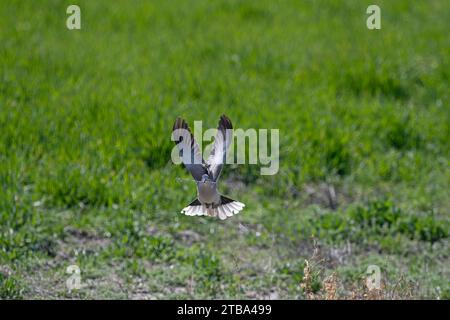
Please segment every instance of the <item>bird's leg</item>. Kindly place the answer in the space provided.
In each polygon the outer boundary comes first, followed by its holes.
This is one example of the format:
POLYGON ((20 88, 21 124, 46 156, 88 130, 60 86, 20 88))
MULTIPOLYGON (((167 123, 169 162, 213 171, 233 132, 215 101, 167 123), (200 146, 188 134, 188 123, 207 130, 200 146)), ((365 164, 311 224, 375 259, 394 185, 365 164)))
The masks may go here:
POLYGON ((214 216, 214 213, 212 209, 212 205, 211 203, 209 204, 206 203, 205 205, 207 209, 207 212, 209 216, 214 216))

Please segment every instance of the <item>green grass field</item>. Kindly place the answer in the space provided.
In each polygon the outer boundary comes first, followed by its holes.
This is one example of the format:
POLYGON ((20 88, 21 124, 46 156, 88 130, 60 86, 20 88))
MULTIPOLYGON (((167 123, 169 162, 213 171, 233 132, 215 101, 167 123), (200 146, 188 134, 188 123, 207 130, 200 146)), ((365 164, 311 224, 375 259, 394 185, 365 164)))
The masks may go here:
POLYGON ((1 1, 0 12, 0 299, 109 299, 226 298, 261 299, 298 299, 326 297, 328 279, 334 278, 337 298, 371 298, 364 285, 368 265, 377 265, 381 268, 382 286, 377 298, 417 298, 450 299, 449 211, 450 207, 450 128, 449 91, 450 69, 450 1, 376 1, 381 8, 382 30, 366 29, 366 7, 374 1, 75 1, 81 8, 82 30, 66 29, 66 7, 74 1, 1 1), (180 210, 195 197, 195 185, 184 183, 190 177, 186 170, 171 163, 171 129, 176 116, 182 116, 192 125, 194 120, 204 120, 203 128, 215 127, 221 113, 228 114, 236 128, 278 128, 280 132, 280 170, 276 176, 261 176, 258 165, 226 166, 221 178, 220 191, 247 204, 243 212, 225 221, 180 215, 180 210), (66 267, 75 264, 81 269, 81 289, 68 292, 66 267))

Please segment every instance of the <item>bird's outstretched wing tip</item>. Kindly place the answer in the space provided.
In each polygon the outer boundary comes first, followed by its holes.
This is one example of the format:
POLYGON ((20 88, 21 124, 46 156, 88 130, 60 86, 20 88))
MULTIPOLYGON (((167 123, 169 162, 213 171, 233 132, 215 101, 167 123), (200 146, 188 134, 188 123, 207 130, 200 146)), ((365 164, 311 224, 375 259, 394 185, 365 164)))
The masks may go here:
POLYGON ((179 117, 177 117, 174 123, 173 130, 180 129, 188 129, 188 127, 187 123, 183 118, 179 117))
POLYGON ((220 117, 219 123, 219 127, 222 126, 226 129, 232 129, 232 123, 230 119, 224 114, 223 113, 220 117))
POLYGON ((177 117, 174 123, 173 127, 173 131, 174 131, 179 128, 180 123, 181 119, 182 118, 177 117))

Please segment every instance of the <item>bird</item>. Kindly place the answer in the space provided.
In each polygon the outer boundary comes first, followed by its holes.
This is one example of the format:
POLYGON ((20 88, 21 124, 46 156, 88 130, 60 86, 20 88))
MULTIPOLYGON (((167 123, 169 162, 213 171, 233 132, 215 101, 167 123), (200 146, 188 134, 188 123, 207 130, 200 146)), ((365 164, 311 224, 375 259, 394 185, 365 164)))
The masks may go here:
POLYGON ((181 213, 190 216, 204 216, 217 217, 222 221, 240 212, 246 205, 230 198, 219 193, 217 187, 218 181, 230 146, 233 138, 233 128, 231 120, 223 114, 220 118, 212 149, 210 155, 206 161, 204 160, 199 147, 192 134, 186 121, 179 117, 175 120, 172 133, 174 142, 178 148, 180 157, 185 167, 191 174, 195 181, 197 189, 197 197, 187 206, 181 210, 181 213))

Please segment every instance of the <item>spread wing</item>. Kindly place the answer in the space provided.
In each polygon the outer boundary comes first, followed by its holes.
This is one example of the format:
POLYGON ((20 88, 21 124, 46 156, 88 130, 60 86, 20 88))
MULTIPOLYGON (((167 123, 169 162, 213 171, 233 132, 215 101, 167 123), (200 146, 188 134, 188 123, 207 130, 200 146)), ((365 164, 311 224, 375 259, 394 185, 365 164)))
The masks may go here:
POLYGON ((202 179, 202 175, 207 174, 207 171, 205 167, 203 158, 200 151, 199 147, 192 134, 186 122, 182 118, 177 118, 174 124, 173 129, 172 135, 175 142, 178 148, 180 153, 180 157, 184 165, 187 169, 192 175, 195 180, 199 181, 202 179))
POLYGON ((218 130, 214 140, 214 144, 210 155, 207 160, 208 171, 209 171, 211 178, 215 181, 217 181, 220 175, 223 165, 225 162, 227 152, 232 141, 233 133, 232 128, 233 130, 232 124, 230 120, 226 115, 222 115, 219 121, 218 126, 218 130))

